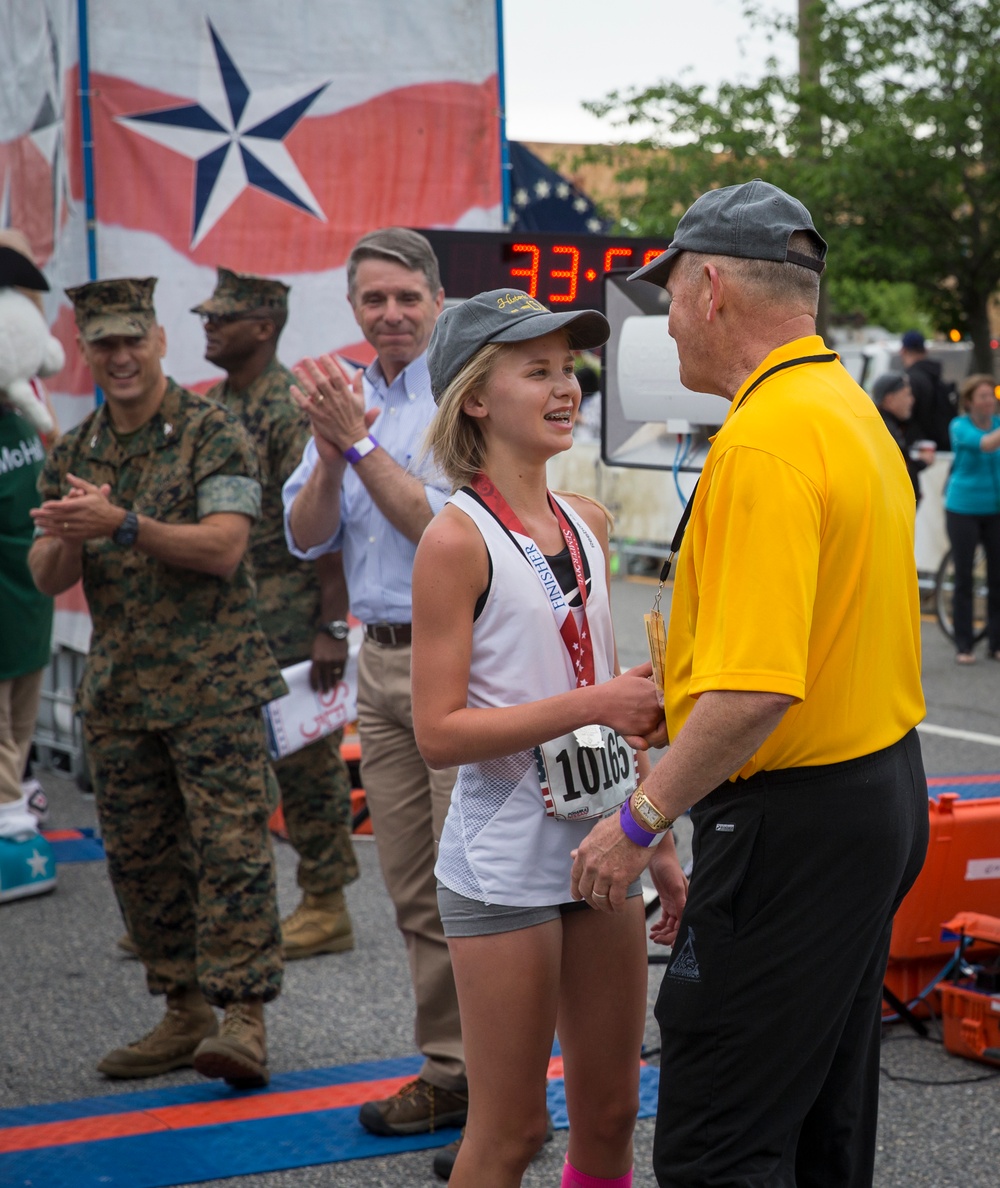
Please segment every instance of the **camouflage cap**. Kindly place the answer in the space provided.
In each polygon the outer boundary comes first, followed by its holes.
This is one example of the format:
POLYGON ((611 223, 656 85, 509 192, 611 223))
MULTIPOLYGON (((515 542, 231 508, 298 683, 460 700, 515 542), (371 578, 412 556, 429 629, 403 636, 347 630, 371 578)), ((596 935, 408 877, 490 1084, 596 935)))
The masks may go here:
POLYGON ((223 314, 248 313, 263 309, 287 311, 287 298, 289 286, 275 279, 248 274, 237 273, 219 266, 216 286, 212 297, 192 308, 191 312, 199 314, 223 314))
POLYGON ((81 337, 85 342, 93 342, 106 337, 118 336, 137 337, 144 336, 157 321, 152 297, 157 277, 100 280, 64 290, 74 305, 75 320, 81 337))

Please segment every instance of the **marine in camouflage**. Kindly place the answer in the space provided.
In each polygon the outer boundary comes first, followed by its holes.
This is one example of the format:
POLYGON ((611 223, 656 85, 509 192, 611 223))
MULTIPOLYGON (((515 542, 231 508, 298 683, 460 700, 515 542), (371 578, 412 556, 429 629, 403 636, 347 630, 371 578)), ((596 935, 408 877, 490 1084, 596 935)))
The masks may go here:
MULTIPOLYGON (((93 625, 91 648, 77 695, 112 881, 155 994, 197 983, 215 1004, 272 998, 281 990, 282 960, 273 863, 267 827, 271 779, 258 707, 286 690, 257 619, 252 564, 246 555, 231 578, 223 578, 159 561, 141 550, 96 537, 82 545, 82 576, 93 625)), ((66 495, 68 473, 110 488, 112 502, 164 524, 191 525, 215 511, 259 516, 260 490, 255 450, 240 422, 215 403, 168 381, 158 411, 133 434, 117 434, 105 403, 54 445, 38 483, 44 500, 66 495)))
MULTIPOLYGON (((207 393, 239 417, 256 446, 262 489, 262 511, 251 532, 250 551, 257 583, 258 615, 273 652, 282 667, 309 659, 316 631, 321 623, 321 591, 314 563, 300 561, 289 553, 284 535, 281 488, 300 460, 310 433, 308 421, 288 392, 296 377, 275 358, 243 392, 234 390, 227 379, 207 393)), ((306 747, 275 764, 290 842, 299 856, 298 883, 305 892, 326 896, 354 881, 360 873, 351 837, 350 777, 340 753, 341 730, 306 747)))

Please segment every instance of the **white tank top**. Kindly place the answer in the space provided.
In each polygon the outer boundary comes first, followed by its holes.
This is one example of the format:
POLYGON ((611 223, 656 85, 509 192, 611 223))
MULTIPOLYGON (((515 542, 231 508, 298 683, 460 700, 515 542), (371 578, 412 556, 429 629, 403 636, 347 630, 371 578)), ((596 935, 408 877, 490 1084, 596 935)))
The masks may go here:
MULTIPOLYGON (((460 895, 486 903, 516 906, 542 906, 570 902, 571 851, 581 843, 595 821, 560 821, 546 815, 532 748, 503 758, 460 766, 442 836, 435 872, 442 884, 460 895)), ((539 578, 496 518, 474 496, 459 490, 448 500, 475 522, 492 560, 492 581, 474 628, 467 705, 473 708, 510 706, 534 701, 573 689, 576 684, 571 662, 539 578)), ((593 641, 596 679, 602 683, 614 675, 614 645, 604 551, 584 521, 562 500, 557 500, 578 536, 587 559, 591 580, 586 611, 593 641)))

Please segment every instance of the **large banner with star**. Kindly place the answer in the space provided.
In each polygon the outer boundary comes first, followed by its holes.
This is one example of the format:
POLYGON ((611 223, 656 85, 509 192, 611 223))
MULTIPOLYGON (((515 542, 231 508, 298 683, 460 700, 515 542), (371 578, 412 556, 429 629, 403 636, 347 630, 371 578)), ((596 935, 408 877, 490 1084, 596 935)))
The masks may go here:
POLYGON ((168 340, 167 370, 181 383, 199 387, 220 376, 203 358, 204 334, 190 308, 212 292, 216 265, 278 277, 291 285, 289 322, 279 352, 287 363, 332 348, 359 359, 370 358, 346 301, 346 259, 353 242, 366 231, 384 225, 497 229, 502 225, 496 0, 437 0, 421 5, 384 0, 177 0, 157 5, 132 0, 8 0, 0 9, 0 224, 23 227, 53 287, 47 307, 70 363, 50 384, 63 427, 76 423, 92 404, 93 387, 73 345, 72 314, 61 289, 89 279, 87 205, 90 177, 97 276, 157 276, 156 306, 168 340))

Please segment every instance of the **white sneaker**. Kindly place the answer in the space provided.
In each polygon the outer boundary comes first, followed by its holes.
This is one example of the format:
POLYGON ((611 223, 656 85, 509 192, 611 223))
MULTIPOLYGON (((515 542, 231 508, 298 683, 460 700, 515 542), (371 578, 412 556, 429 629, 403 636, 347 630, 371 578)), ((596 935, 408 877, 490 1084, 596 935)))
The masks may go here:
POLYGON ((49 816, 49 804, 47 796, 38 780, 33 778, 22 781, 21 786, 22 793, 26 799, 28 809, 36 818, 40 825, 47 823, 49 816))

